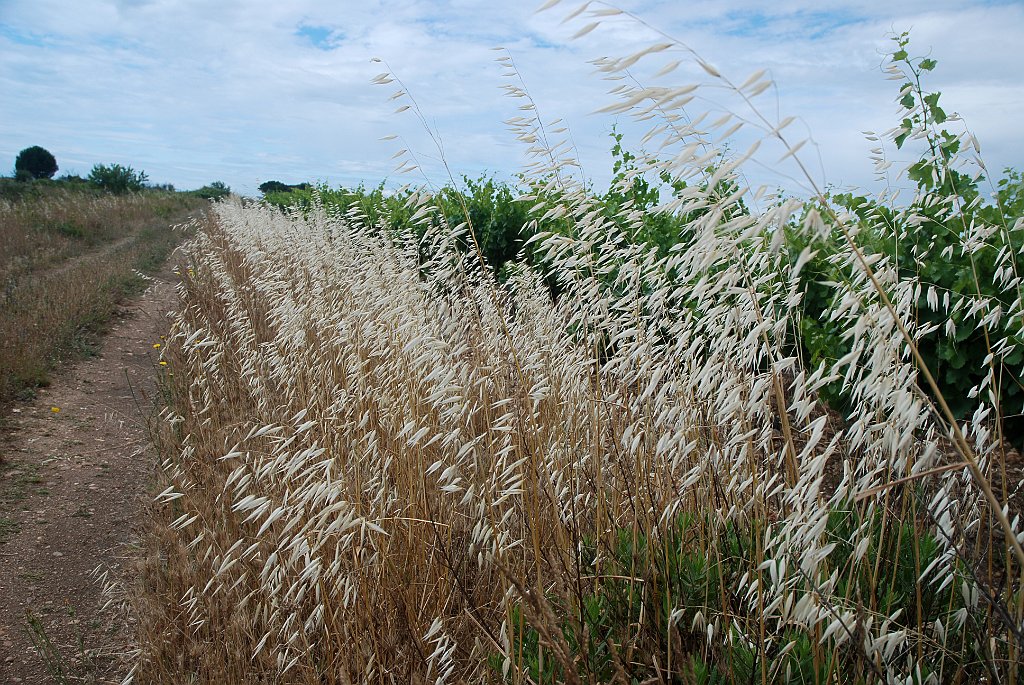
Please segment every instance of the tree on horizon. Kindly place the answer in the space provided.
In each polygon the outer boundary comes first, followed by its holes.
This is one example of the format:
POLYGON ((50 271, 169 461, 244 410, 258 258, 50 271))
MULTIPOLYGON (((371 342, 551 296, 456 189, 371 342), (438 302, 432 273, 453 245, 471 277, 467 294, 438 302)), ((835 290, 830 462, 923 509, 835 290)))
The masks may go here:
POLYGON ((20 151, 15 161, 15 170, 16 176, 21 177, 27 175, 34 179, 51 178, 55 175, 59 168, 55 158, 48 150, 39 146, 32 146, 20 151))

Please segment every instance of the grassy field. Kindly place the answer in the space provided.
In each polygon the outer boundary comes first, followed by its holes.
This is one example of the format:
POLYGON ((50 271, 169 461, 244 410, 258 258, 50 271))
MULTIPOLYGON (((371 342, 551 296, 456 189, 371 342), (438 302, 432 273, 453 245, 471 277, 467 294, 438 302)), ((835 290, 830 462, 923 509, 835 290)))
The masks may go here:
POLYGON ((103 329, 122 297, 144 286, 144 275, 160 267, 172 249, 185 238, 185 232, 170 229, 206 204, 203 200, 183 194, 157 191, 128 195, 107 195, 76 186, 49 182, 23 183, 5 180, 0 201, 0 340, 0 404, 48 383, 49 375, 59 362, 88 352, 91 338, 103 329))
MULTIPOLYGON (((498 211, 521 217, 511 199, 491 189, 289 193, 274 204, 219 202, 189 248, 179 312, 164 350, 161 384, 168 404, 157 432, 163 478, 136 584, 129 592, 140 632, 134 682, 371 683, 1018 683, 1024 643, 1024 566, 1018 485, 1024 284, 1018 262, 1024 230, 1019 173, 987 187, 972 138, 921 84, 936 61, 910 56, 905 35, 897 37, 887 74, 900 81, 901 123, 877 144, 921 153, 901 178, 915 189, 900 203, 890 194, 830 195, 806 177, 812 196, 800 200, 746 187, 742 166, 766 140, 798 160, 801 143, 783 132, 791 121, 763 116, 755 98, 770 88, 763 71, 738 86, 694 56, 705 81, 672 89, 640 86, 638 61, 669 50, 694 57, 682 44, 666 43, 597 67, 632 79, 610 111, 654 122, 645 142, 660 154, 618 152, 614 188, 598 196, 577 176, 565 142, 550 139, 524 86, 509 88, 523 114, 508 122, 532 157, 515 205, 528 208, 511 235, 492 220, 498 211), (683 108, 701 88, 734 96, 744 115, 711 123, 683 108), (723 144, 746 124, 760 136, 745 153, 727 152, 723 144)), ((402 83, 398 98, 420 112, 402 83)))

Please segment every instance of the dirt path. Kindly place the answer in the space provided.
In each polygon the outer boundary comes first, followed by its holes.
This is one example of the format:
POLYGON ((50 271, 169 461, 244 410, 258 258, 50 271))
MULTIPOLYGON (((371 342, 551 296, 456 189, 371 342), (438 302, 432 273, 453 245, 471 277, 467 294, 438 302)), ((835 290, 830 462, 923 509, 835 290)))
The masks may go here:
POLYGON ((155 461, 143 422, 153 411, 160 342, 169 325, 167 314, 176 302, 173 284, 176 278, 169 269, 155 277, 146 293, 128 303, 99 347, 99 354, 56 376, 51 387, 39 392, 33 402, 17 404, 7 418, 8 430, 0 438, 0 612, 0 683, 119 682, 118 658, 128 646, 129 631, 124 619, 113 608, 101 612, 103 597, 93 569, 106 568, 117 576, 127 545, 135 538, 137 521, 152 478, 155 461))

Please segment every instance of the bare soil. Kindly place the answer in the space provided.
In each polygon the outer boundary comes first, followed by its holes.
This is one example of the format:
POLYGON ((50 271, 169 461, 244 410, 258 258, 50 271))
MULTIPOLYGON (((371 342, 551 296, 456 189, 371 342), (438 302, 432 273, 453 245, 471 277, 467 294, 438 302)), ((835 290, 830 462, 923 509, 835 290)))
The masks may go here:
POLYGON ((0 653, 0 683, 104 683, 121 681, 125 653, 130 647, 130 624, 116 601, 107 608, 99 573, 108 572, 106 581, 117 581, 128 562, 156 466, 145 423, 155 412, 161 338, 169 327, 168 314, 175 305, 174 275, 169 268, 156 276, 145 293, 123 304, 108 334, 98 343, 96 355, 55 376, 50 387, 39 391, 33 400, 8 407, 0 418, 0 653))

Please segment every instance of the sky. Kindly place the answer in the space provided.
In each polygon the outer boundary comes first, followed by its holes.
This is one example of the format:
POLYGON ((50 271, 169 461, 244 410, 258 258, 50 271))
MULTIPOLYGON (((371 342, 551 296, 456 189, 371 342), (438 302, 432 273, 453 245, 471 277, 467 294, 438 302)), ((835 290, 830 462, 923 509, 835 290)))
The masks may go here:
MULTIPOLYGON (((963 116, 993 176, 1005 167, 1024 168, 1024 139, 1018 129, 1024 117, 1024 0, 868 0, 827 2, 808 0, 622 0, 615 5, 632 15, 607 16, 596 30, 572 39, 592 18, 561 19, 580 4, 572 1, 538 13, 539 0, 504 2, 457 0, 0 0, 0 174, 11 174, 18 150, 37 144, 53 152, 63 173, 86 175, 95 163, 121 163, 146 172, 150 181, 188 190, 218 180, 249 196, 266 180, 344 185, 443 182, 446 173, 424 124, 390 98, 397 85, 371 83, 384 70, 399 77, 441 144, 448 167, 454 175, 510 177, 523 167, 525 150, 503 122, 524 112, 500 88, 508 82, 492 48, 506 47, 543 120, 564 119, 585 176, 602 190, 611 176, 610 131, 617 125, 628 148, 640 148, 643 128, 626 116, 593 113, 616 101, 590 61, 602 57, 623 57, 670 36, 676 45, 636 64, 636 74, 653 85, 680 86, 706 76, 692 62, 692 50, 737 84, 764 67, 776 84, 756 100, 772 117, 797 116, 791 130, 811 141, 801 153, 817 184, 843 190, 878 186, 863 131, 884 131, 897 124, 896 83, 881 70, 892 32, 911 30, 912 53, 939 60, 924 87, 942 93, 940 105, 963 116), (403 147, 416 154, 421 169, 406 175, 397 174, 394 153, 403 147), (684 64, 665 77, 652 77, 664 63, 679 59, 684 64)), ((793 173, 772 154, 751 172, 759 181, 801 193, 793 173)), ((698 111, 736 107, 712 88, 690 105, 698 111)), ((894 161, 912 161, 909 151, 891 151, 894 161)), ((606 3, 590 3, 589 10, 607 9, 606 3)))

